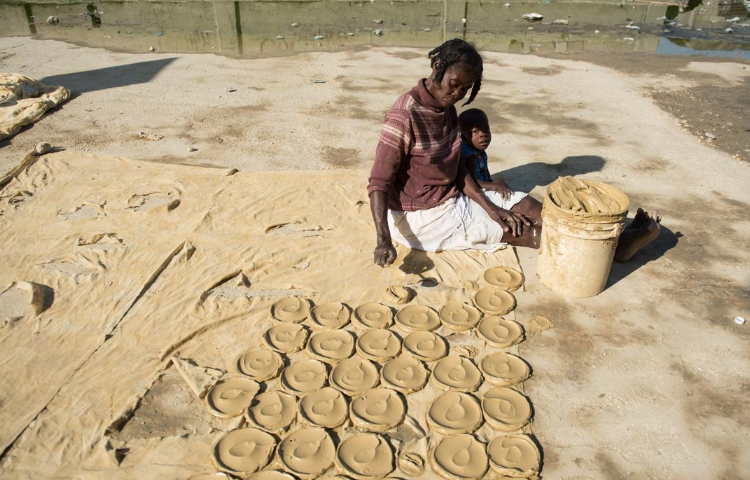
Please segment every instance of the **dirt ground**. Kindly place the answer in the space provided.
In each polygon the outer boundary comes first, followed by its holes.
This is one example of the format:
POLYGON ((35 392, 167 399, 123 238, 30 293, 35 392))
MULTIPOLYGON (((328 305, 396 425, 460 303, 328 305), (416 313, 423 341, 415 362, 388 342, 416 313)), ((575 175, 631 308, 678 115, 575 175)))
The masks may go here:
MULTIPOLYGON (((542 477, 553 479, 750 479, 750 418, 746 400, 750 391, 750 324, 736 325, 734 316, 750 317, 750 212, 747 97, 750 69, 746 63, 652 57, 546 57, 485 53, 485 80, 474 106, 488 111, 494 135, 489 152, 491 170, 502 172, 512 186, 540 197, 544 187, 560 175, 577 175, 610 183, 629 193, 632 206, 658 211, 664 218, 661 236, 627 264, 614 266, 607 290, 592 299, 570 299, 554 294, 537 280, 535 251, 518 251, 527 278, 526 291, 518 294, 521 322, 541 313, 555 322, 555 327, 520 344, 520 354, 533 365, 533 377, 524 384, 535 410, 533 430, 544 450, 542 477), (717 136, 712 143, 701 132, 717 136)), ((33 126, 0 145, 0 170, 6 171, 40 140, 68 150, 151 161, 256 171, 348 168, 367 169, 371 161, 383 114, 396 98, 429 72, 426 50, 403 49, 307 54, 276 59, 238 60, 209 55, 128 54, 20 38, 1 38, 0 68, 71 88, 77 96, 33 126)), ((142 426, 128 425, 119 434, 127 438, 148 435, 175 436, 211 428, 185 396, 168 401, 155 388, 136 417, 142 426)), ((156 387, 176 381, 167 374, 156 387)))

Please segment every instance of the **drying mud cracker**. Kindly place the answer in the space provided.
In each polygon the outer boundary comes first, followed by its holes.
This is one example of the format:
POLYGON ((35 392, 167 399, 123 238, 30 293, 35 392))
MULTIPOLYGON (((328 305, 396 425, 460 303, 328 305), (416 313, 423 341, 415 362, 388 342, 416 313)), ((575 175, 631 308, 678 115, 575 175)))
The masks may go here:
POLYGON ((497 287, 491 286, 482 289, 477 292, 473 299, 474 305, 487 315, 505 315, 515 309, 516 305, 515 297, 510 293, 497 287))
POLYGON ((435 471, 444 478, 450 480, 473 480, 482 478, 489 468, 488 458, 484 445, 469 434, 445 436, 430 452, 430 461, 435 471))
POLYGON ((285 323, 301 323, 310 316, 312 302, 308 299, 297 297, 291 297, 277 300, 271 307, 269 313, 274 320, 285 323))
POLYGON ((409 288, 404 286, 398 285, 392 285, 386 288, 383 299, 388 303, 398 305, 402 305, 407 303, 412 300, 414 296, 414 292, 409 288))
POLYGON ((425 331, 421 331, 408 334, 404 340, 403 348, 412 355, 423 361, 430 362, 438 360, 445 357, 448 353, 449 348, 448 343, 443 337, 433 332, 425 331))
POLYGON ((402 395, 394 390, 386 388, 375 388, 364 393, 352 401, 350 412, 350 417, 354 426, 363 430, 383 433, 403 423, 406 413, 406 403, 402 395))
POLYGON ((355 350, 355 344, 356 340, 354 334, 345 330, 330 330, 316 333, 312 335, 308 342, 307 349, 312 357, 328 363, 336 363, 352 356, 355 350))
POLYGON ((273 470, 266 470, 268 471, 259 472, 248 477, 247 480, 296 480, 295 477, 285 472, 273 470))
POLYGON ((281 384, 283 389, 290 394, 297 396, 301 396, 320 389, 327 385, 327 369, 324 363, 316 360, 305 360, 292 363, 282 371, 281 378, 281 384))
POLYGON ((471 359, 457 355, 453 355, 440 360, 433 368, 431 379, 432 383, 438 388, 446 391, 450 390, 462 392, 468 392, 477 390, 481 384, 483 379, 481 372, 476 366, 471 359))
POLYGON ((294 431, 282 440, 279 446, 277 455, 286 470, 302 478, 309 478, 318 476, 333 466, 336 448, 330 436, 324 428, 307 427, 294 431))
POLYGON ((532 336, 554 327, 553 322, 545 317, 540 315, 535 315, 530 322, 527 330, 528 334, 532 336))
POLYGON ((482 312, 470 305, 457 301, 451 301, 442 307, 439 313, 439 317, 444 327, 454 331, 466 331, 476 326, 483 316, 482 312))
POLYGON ((296 324, 288 324, 282 323, 269 328, 263 336, 263 340, 268 347, 280 353, 293 353, 302 350, 305 346, 309 336, 309 332, 304 326, 296 324))
POLYGON ((294 396, 278 391, 267 391, 256 396, 250 406, 245 413, 245 417, 249 423, 268 432, 275 433, 283 431, 290 427, 296 418, 297 410, 297 404, 294 396))
POLYGON ((484 395, 482 402, 482 407, 485 419, 488 423, 496 429, 506 432, 510 432, 515 431, 521 428, 529 422, 531 417, 531 406, 527 398, 519 392, 511 388, 503 387, 489 389, 484 395))
POLYGON ((359 395, 375 387, 379 384, 380 378, 377 368, 372 361, 356 356, 339 362, 332 370, 330 376, 330 385, 342 392, 352 396, 359 395))
POLYGON ((459 392, 448 392, 443 394, 433 401, 427 413, 427 421, 429 426, 438 432, 446 435, 468 433, 472 433, 478 429, 483 423, 482 409, 478 400, 471 395, 459 392))
POLYGON ((260 389, 259 385, 254 381, 244 377, 228 377, 217 382, 207 393, 204 400, 208 409, 211 414, 220 418, 229 418, 239 416, 251 405, 253 398, 260 389))
POLYGON ((356 348, 358 353, 366 358, 380 363, 385 362, 393 358, 399 354, 401 350, 401 341, 394 333, 389 330, 379 329, 374 329, 366 332, 359 337, 356 343, 356 348))
POLYGON ((392 447, 383 436, 369 433, 363 433, 354 435, 343 440, 337 449, 335 463, 338 469, 344 474, 359 480, 374 480, 383 478, 394 470, 394 453, 392 447))
POLYGON ((412 477, 421 476, 425 470, 425 461, 423 457, 417 453, 407 452, 400 455, 398 459, 398 467, 403 473, 412 477))
POLYGON ((340 426, 348 419, 349 413, 348 405, 346 397, 339 391, 330 387, 326 387, 306 395, 300 402, 299 410, 301 418, 307 423, 313 426, 327 428, 334 428, 340 426))
POLYGON ((488 444, 487 448, 491 469, 499 474, 509 477, 516 477, 527 478, 534 477, 538 473, 540 465, 540 452, 536 445, 530 437, 526 435, 509 435, 495 438, 488 444))
POLYGON ((313 307, 311 313, 312 326, 330 329, 338 329, 346 325, 350 322, 351 314, 351 308, 344 304, 339 302, 330 302, 313 307))
POLYGON ((414 357, 409 355, 402 355, 386 363, 381 370, 381 381, 383 385, 394 389, 402 393, 408 394, 422 389, 428 380, 429 373, 421 361, 414 357))
POLYGON ((260 383, 277 377, 284 365, 284 359, 280 354, 274 351, 263 348, 259 348, 247 352, 239 357, 236 366, 238 373, 245 375, 260 383))
POLYGON ((356 308, 354 312, 354 322, 358 326, 365 328, 385 329, 391 326, 393 322, 393 312, 390 307, 377 303, 366 303, 356 308))
POLYGON ((517 322, 496 316, 490 316, 483 319, 477 327, 477 332, 479 336, 492 346, 499 348, 506 348, 521 342, 524 338, 524 331, 522 326, 517 322))
POLYGON ((503 352, 495 352, 484 357, 479 364, 479 366, 484 375, 485 380, 494 386, 511 386, 524 381, 530 376, 530 369, 527 363, 521 358, 509 353, 503 352))
POLYGON ((214 446, 212 450, 212 461, 218 470, 243 478, 262 469, 270 463, 276 444, 275 437, 261 430, 253 428, 243 428, 229 433, 222 437, 214 446))
POLYGON ((406 332, 425 331, 430 331, 434 330, 440 326, 440 319, 436 311, 428 306, 418 305, 412 305, 399 310, 395 317, 397 326, 406 332))
POLYGON ((509 267, 499 266, 488 269, 484 274, 484 278, 487 283, 493 286, 512 292, 518 290, 523 285, 525 278, 523 273, 509 267))

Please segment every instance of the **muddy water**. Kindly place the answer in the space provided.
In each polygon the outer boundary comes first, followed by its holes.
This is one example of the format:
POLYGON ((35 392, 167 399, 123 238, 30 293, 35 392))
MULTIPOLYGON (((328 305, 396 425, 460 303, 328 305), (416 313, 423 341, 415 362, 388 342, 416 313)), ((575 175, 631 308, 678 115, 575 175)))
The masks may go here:
POLYGON ((85 46, 132 52, 212 53, 243 57, 274 56, 301 52, 349 50, 367 46, 433 47, 448 38, 459 37, 476 43, 483 50, 525 53, 639 52, 673 54, 715 53, 731 56, 744 56, 750 48, 750 24, 750 19, 743 15, 739 22, 727 23, 718 4, 681 13, 676 6, 648 4, 578 3, 511 3, 507 8, 503 2, 315 2, 210 2, 104 2, 91 3, 3 3, 0 7, 0 36, 33 36, 37 38, 61 40, 85 46), (696 35, 702 37, 700 48, 694 48, 682 41, 664 41, 664 37, 688 39, 696 35), (543 14, 542 21, 528 22, 522 18, 523 13, 543 14), (59 22, 51 25, 46 19, 55 16, 59 22), (568 25, 551 24, 556 20, 566 20, 568 25), (731 34, 723 32, 728 25, 734 28, 731 34), (664 23, 671 20, 677 24, 665 27, 664 23))

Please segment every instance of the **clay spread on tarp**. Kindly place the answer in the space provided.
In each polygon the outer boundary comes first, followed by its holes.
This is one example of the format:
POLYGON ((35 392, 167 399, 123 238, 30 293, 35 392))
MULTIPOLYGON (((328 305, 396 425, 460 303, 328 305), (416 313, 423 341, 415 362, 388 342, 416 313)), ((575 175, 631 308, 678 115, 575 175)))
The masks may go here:
POLYGON ((19 132, 21 128, 37 121, 50 109, 55 107, 68 100, 71 95, 70 90, 62 86, 49 86, 20 74, 10 73, 0 73, 0 141, 12 136, 19 132))
MULTIPOLYGON (((225 379, 256 372, 259 378, 268 375, 263 391, 281 391, 285 383, 276 371, 279 356, 285 368, 309 361, 308 339, 317 332, 309 316, 301 324, 283 323, 268 317, 272 303, 285 298, 309 298, 313 305, 335 301, 354 306, 380 301, 389 285, 404 285, 415 292, 413 303, 438 310, 452 299, 468 302, 476 291, 476 281, 493 265, 519 266, 510 248, 493 254, 454 252, 424 255, 433 266, 425 271, 440 287, 423 286, 418 276, 375 266, 370 255, 371 216, 357 204, 368 199, 361 185, 366 173, 348 172, 243 173, 61 153, 40 157, 0 191, 3 200, 26 190, 25 200, 0 217, 0 240, 7 252, 0 261, 8 283, 24 281, 54 288, 54 302, 37 316, 30 310, 9 329, 0 330, 6 348, 0 355, 0 371, 7 382, 25 386, 6 398, 0 414, 0 439, 13 461, 3 465, 14 478, 146 479, 185 478, 215 470, 210 458, 213 445, 240 424, 188 435, 123 436, 134 427, 133 412, 147 414, 139 403, 172 364, 172 358, 189 358, 206 371, 227 372, 225 379), (293 348, 274 355, 239 360, 250 351, 268 349, 266 331, 279 326, 292 327, 291 335, 274 336, 276 342, 292 340, 293 348), (284 228, 266 229, 287 222, 321 227, 314 236, 286 235, 284 228), (31 365, 20 361, 32 347, 38 360, 31 365), (309 187, 326 195, 295 195, 309 187), (48 462, 38 462, 40 452, 53 452, 48 462)), ((390 422, 377 419, 382 402, 367 393, 373 390, 389 390, 402 402, 404 417, 383 434, 400 458, 428 458, 429 443, 413 440, 430 436, 425 413, 440 391, 430 383, 405 397, 380 386, 379 368, 356 352, 321 376, 336 389, 337 368, 352 360, 367 362, 340 375, 362 387, 372 366, 372 379, 353 395, 368 396, 357 404, 357 421, 369 428, 390 422)), ((423 353, 447 354, 450 344, 461 351, 493 352, 479 337, 458 336, 440 326, 422 339, 423 353)), ((299 464, 304 453, 328 444, 324 435, 304 442, 300 458, 284 458, 282 447, 264 469, 278 471, 285 468, 301 477, 316 476, 318 469, 299 464)), ((280 446, 306 423, 297 405, 298 421, 277 435, 280 446)), ((338 442, 346 440, 350 419, 332 429, 338 442)), ((478 439, 493 439, 498 435, 484 424, 475 433, 478 439)), ((333 469, 333 443, 330 450, 323 448, 322 463, 333 469)), ((342 328, 359 336, 367 331, 350 323, 342 328)), ((411 353, 406 347, 389 358, 377 357, 383 362, 411 353)), ((271 418, 281 405, 269 403, 266 413, 271 418)), ((195 402, 207 418, 212 418, 197 396, 195 402)), ((397 263, 409 253, 399 246, 397 263)), ((395 476, 409 476, 396 468, 395 476)), ((402 333, 394 335, 399 346, 402 333)), ((485 385, 475 395, 482 397, 485 385)))

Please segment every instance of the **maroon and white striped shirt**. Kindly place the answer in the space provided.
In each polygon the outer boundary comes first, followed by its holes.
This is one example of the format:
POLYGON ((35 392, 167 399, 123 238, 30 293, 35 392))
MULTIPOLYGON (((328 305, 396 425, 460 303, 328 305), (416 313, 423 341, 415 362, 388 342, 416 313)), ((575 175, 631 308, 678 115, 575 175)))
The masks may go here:
POLYGON ((402 95, 386 114, 368 185, 368 195, 377 190, 387 192, 389 196, 389 208, 395 210, 413 211, 427 209, 438 205, 459 194, 455 182, 461 160, 460 155, 461 141, 456 110, 453 106, 447 109, 440 106, 426 88, 424 78, 412 90, 402 95))

